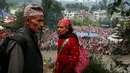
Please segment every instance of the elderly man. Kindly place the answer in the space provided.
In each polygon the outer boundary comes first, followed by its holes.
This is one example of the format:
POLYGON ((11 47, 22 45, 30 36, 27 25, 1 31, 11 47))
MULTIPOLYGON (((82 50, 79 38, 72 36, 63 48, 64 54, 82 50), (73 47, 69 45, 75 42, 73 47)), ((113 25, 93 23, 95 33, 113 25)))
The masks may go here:
POLYGON ((38 46, 38 42, 37 37, 35 33, 39 32, 41 27, 45 26, 44 25, 44 20, 43 15, 44 17, 43 10, 38 4, 29 4, 25 7, 24 14, 25 19, 24 26, 25 27, 20 28, 13 37, 17 38, 14 40, 10 40, 6 51, 9 57, 9 63, 7 73, 43 73, 43 67, 42 56, 38 46), (23 43, 25 44, 23 45, 19 44, 19 43, 15 40, 18 40, 21 41, 23 43))

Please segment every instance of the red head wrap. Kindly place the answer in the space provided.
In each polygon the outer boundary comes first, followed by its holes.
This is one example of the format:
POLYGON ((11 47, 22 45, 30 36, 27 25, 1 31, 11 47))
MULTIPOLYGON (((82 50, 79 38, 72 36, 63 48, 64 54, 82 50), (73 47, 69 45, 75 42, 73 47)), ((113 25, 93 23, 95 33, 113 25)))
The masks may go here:
POLYGON ((58 24, 62 24, 61 23, 67 27, 67 28, 71 26, 71 20, 67 19, 63 19, 59 21, 58 24))

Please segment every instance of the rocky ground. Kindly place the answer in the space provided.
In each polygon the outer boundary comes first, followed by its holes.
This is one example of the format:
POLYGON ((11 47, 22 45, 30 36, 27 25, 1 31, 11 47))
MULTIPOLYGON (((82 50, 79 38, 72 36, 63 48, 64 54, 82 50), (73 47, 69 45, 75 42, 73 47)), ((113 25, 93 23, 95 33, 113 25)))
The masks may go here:
POLYGON ((55 62, 56 58, 56 50, 54 51, 55 50, 51 51, 47 51, 49 52, 45 51, 41 51, 43 58, 43 59, 47 59, 44 61, 44 73, 52 73, 53 67, 52 69, 51 64, 55 62), (51 57, 52 61, 50 62, 46 62, 49 61, 51 57))

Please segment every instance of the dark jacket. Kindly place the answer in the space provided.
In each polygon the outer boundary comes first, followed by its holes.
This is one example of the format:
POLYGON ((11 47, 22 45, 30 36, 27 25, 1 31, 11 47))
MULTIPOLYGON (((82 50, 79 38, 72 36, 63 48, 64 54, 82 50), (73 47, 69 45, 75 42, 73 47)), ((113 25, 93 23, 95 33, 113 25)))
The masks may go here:
POLYGON ((22 46, 20 46, 17 42, 12 40, 12 41, 9 42, 7 49, 7 54, 9 50, 9 49, 13 48, 13 49, 10 55, 10 59, 8 73, 43 73, 43 67, 42 56, 40 51, 38 47, 38 44, 36 35, 30 31, 26 28, 20 28, 16 33, 16 34, 21 33, 22 33, 22 36, 20 37, 24 37, 26 40, 26 48, 22 48, 22 46))

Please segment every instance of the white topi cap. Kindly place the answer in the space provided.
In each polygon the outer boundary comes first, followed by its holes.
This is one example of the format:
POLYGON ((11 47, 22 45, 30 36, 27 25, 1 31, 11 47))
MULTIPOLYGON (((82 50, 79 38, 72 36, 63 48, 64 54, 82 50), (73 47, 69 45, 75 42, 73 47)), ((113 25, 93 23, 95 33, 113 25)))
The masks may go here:
POLYGON ((43 11, 42 7, 39 6, 41 5, 35 4, 31 4, 31 3, 27 5, 24 10, 24 16, 32 16, 43 15, 43 11))

